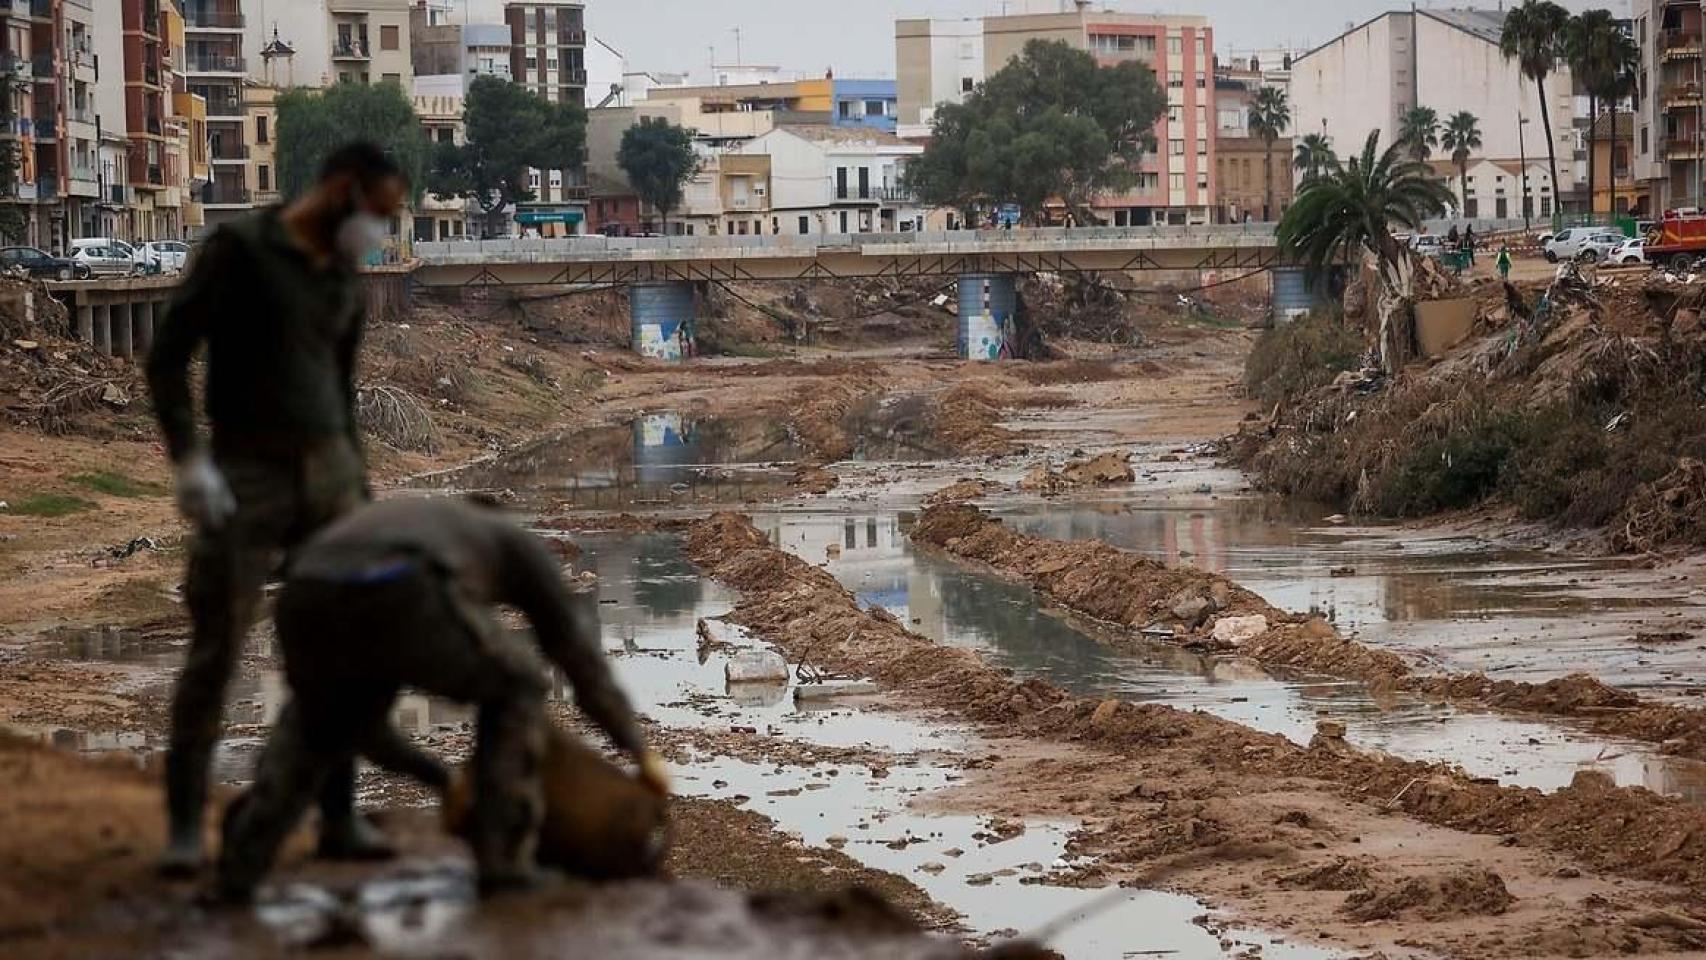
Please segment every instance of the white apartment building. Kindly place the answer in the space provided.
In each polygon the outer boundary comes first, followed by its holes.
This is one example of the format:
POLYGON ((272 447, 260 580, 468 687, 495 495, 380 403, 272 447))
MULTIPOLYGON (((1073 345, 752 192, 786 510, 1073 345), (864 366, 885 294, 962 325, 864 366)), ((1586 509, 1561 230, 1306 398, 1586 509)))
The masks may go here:
MULTIPOLYGON (((1380 130, 1382 147, 1395 141, 1403 113, 1417 105, 1434 108, 1442 124, 1457 111, 1467 111, 1478 118, 1484 146, 1473 160, 1516 161, 1523 157, 1546 166, 1547 150, 1536 85, 1498 51, 1504 16, 1503 10, 1414 9, 1385 13, 1293 59, 1291 77, 1292 137, 1324 132, 1341 155, 1360 150, 1370 130, 1380 130)), ((1573 87, 1569 70, 1561 63, 1545 85, 1561 184, 1530 182, 1532 214, 1547 217, 1556 207, 1555 198, 1574 189, 1576 142, 1573 87)), ((1513 207, 1510 216, 1521 216, 1521 207, 1513 207)))
POLYGON ((730 155, 769 156, 770 173, 768 205, 774 231, 783 234, 841 234, 902 231, 920 228, 925 213, 901 185, 906 164, 925 149, 888 133, 867 128, 820 125, 784 125, 732 149, 730 155))
POLYGON ((983 20, 971 18, 954 20, 901 19, 895 23, 899 136, 907 139, 927 136, 937 106, 962 102, 985 77, 983 20))

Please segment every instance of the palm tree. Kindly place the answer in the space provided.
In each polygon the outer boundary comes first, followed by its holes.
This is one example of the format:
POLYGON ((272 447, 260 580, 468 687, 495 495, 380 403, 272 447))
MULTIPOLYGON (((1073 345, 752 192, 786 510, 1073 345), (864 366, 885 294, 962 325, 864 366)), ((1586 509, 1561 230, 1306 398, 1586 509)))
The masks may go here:
MULTIPOLYGON (((1597 159, 1594 147, 1601 107, 1609 102, 1611 108, 1612 168, 1607 178, 1615 195, 1615 150, 1617 107, 1620 100, 1634 92, 1632 84, 1639 62, 1639 48, 1608 11, 1595 8, 1572 18, 1564 38, 1564 54, 1573 72, 1589 95, 1591 117, 1588 132, 1588 180, 1589 212, 1594 210, 1597 159)), ((1615 196, 1610 209, 1615 210, 1615 196)))
MULTIPOLYGON (((1561 52, 1561 45, 1570 16, 1566 10, 1551 0, 1525 0, 1506 15, 1500 41, 1500 50, 1506 60, 1516 60, 1524 76, 1535 81, 1547 145, 1551 185, 1554 198, 1558 196, 1559 183, 1556 159, 1556 144, 1553 138, 1545 89, 1545 79, 1552 72, 1561 52)), ((1522 200, 1526 208, 1527 196, 1522 200)))
POLYGON ((1325 134, 1309 134, 1301 139, 1297 145, 1293 165, 1296 170, 1301 171, 1303 184, 1307 184, 1338 165, 1338 159, 1325 134))
POLYGON ((1453 162, 1457 165, 1459 174, 1460 198, 1463 214, 1469 217, 1467 186, 1467 163, 1473 152, 1480 149, 1484 143, 1478 125, 1478 118, 1468 111, 1459 111, 1450 118, 1446 124, 1441 139, 1442 147, 1450 152, 1453 162))
POLYGON ((1407 158, 1406 144, 1396 143, 1380 151, 1378 130, 1370 133, 1361 152, 1304 186, 1278 227, 1278 238, 1282 254, 1302 260, 1310 277, 1318 282, 1330 265, 1366 250, 1376 257, 1382 289, 1379 310, 1378 345, 1382 366, 1394 372, 1413 352, 1415 256, 1391 235, 1392 225, 1415 231, 1428 218, 1444 212, 1451 194, 1425 164, 1407 158))
POLYGON ((1273 145, 1290 124, 1290 112, 1288 98, 1285 90, 1273 87, 1264 87, 1257 91, 1249 110, 1249 129, 1265 143, 1264 165, 1266 192, 1264 211, 1264 220, 1273 220, 1273 145))
POLYGON ((1431 151, 1439 146, 1439 122, 1437 113, 1432 107, 1416 106, 1406 111, 1401 118, 1397 142, 1405 146, 1415 161, 1425 163, 1429 158, 1431 151))

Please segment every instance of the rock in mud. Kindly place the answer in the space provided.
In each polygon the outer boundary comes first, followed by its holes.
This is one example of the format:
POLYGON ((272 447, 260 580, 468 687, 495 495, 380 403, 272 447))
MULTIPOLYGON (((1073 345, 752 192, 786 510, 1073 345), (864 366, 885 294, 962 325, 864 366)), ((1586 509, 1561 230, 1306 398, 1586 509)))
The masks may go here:
POLYGON ((1194 630, 1202 625, 1217 608, 1217 604, 1211 597, 1195 593, 1188 593, 1169 600, 1168 609, 1171 614, 1189 629, 1194 630))
POLYGON ((1105 453, 1092 458, 1072 461, 1056 472, 1046 464, 1042 464, 1032 470, 1019 484, 1021 489, 1052 492, 1075 487, 1096 486, 1134 482, 1135 474, 1127 462, 1126 454, 1105 453))
POLYGON ((768 651, 748 651, 735 655, 724 668, 728 683, 771 683, 786 682, 789 675, 788 665, 781 655, 768 651))
POLYGON ((1255 615, 1222 617, 1215 624, 1211 635, 1215 641, 1236 646, 1265 635, 1269 625, 1266 615, 1256 614, 1255 615))

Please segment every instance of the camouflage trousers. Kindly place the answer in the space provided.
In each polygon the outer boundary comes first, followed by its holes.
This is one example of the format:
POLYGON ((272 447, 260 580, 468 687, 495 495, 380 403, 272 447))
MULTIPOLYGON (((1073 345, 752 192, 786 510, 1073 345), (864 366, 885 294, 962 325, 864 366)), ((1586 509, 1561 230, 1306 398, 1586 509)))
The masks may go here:
MULTIPOLYGON (((222 727, 222 712, 228 685, 259 607, 265 582, 285 553, 366 498, 361 455, 348 440, 339 437, 285 455, 219 452, 215 459, 236 497, 237 512, 220 530, 199 532, 191 548, 185 591, 193 623, 192 643, 173 693, 166 771, 167 805, 173 837, 198 844, 207 794, 210 759, 222 727)), ((323 819, 334 821, 352 819, 352 768, 331 776, 322 807, 323 819)))
POLYGON ((277 621, 292 699, 263 749, 252 788, 227 814, 219 866, 222 896, 245 900, 272 865, 276 852, 328 775, 358 755, 442 789, 448 779, 435 761, 416 750, 390 726, 387 715, 400 689, 405 686, 479 707, 473 766, 475 795, 470 839, 483 887, 492 890, 530 877, 543 805, 539 768, 544 746, 546 680, 539 662, 477 607, 460 597, 449 578, 423 559, 404 555, 366 572, 358 582, 291 579, 278 600, 277 621))

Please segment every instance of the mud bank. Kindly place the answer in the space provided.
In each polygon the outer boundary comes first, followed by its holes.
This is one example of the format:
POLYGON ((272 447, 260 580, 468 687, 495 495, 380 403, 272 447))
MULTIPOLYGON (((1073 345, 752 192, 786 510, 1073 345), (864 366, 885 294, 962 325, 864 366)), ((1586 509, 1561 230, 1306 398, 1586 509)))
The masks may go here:
MULTIPOLYGON (((1596 937, 1612 930, 1627 951, 1667 950, 1705 943, 1691 913, 1667 925, 1641 919, 1654 908, 1706 912, 1697 887, 1706 880, 1706 813, 1642 790, 1615 788, 1592 774, 1551 795, 1479 782, 1448 768, 1358 752, 1336 739, 1320 736, 1308 748, 1210 716, 1160 706, 1072 697, 1045 681, 1017 681, 970 651, 944 648, 914 633, 881 609, 866 610, 826 572, 773 547, 744 518, 723 513, 689 527, 687 544, 694 561, 744 594, 730 616, 798 661, 875 680, 915 704, 983 723, 986 736, 1016 738, 1014 755, 1036 745, 1027 763, 989 757, 992 798, 1006 815, 1070 815, 1085 819, 1078 851, 1103 858, 1100 865, 1056 881, 1102 883, 1172 874, 1172 882, 1194 893, 1234 901, 1258 923, 1273 920, 1250 891, 1275 884, 1265 872, 1337 849, 1356 854, 1405 847, 1402 863, 1383 871, 1371 900, 1391 904, 1408 896, 1381 892, 1414 876, 1446 876, 1514 846, 1524 852, 1499 859, 1502 878, 1513 890, 1547 890, 1559 876, 1585 877, 1587 871, 1651 882, 1654 886, 1595 877, 1593 883, 1618 887, 1616 907, 1596 924, 1596 937)), ((1553 898, 1529 905, 1453 944, 1476 954, 1521 956, 1600 949, 1545 938, 1570 917, 1547 912, 1562 903, 1553 898)), ((1388 920, 1388 945, 1416 935, 1411 919, 1388 920)))
POLYGON ((1231 651, 1269 667, 1297 669, 1368 683, 1374 690, 1395 690, 1471 703, 1489 708, 1580 719, 1600 734, 1662 744, 1666 753, 1706 760, 1706 711, 1646 701, 1580 673, 1542 683, 1498 681, 1479 674, 1422 675, 1398 654, 1366 646, 1342 635, 1325 620, 1279 609, 1223 576, 1191 568, 1173 567, 1094 541, 1059 541, 1019 534, 969 505, 948 503, 927 509, 912 534, 915 541, 1023 581, 1058 605, 1084 615, 1132 629, 1159 631, 1185 645, 1231 651), (1220 629, 1222 620, 1245 624, 1252 634, 1229 640, 1232 630, 1220 629))

